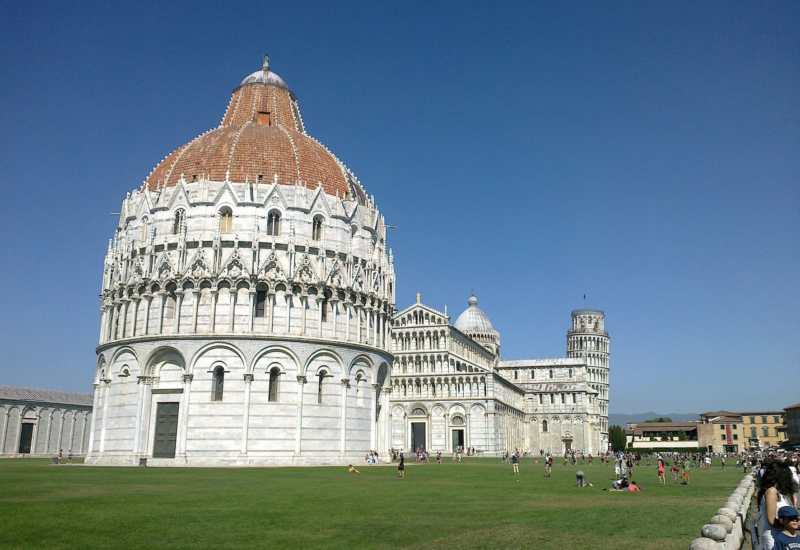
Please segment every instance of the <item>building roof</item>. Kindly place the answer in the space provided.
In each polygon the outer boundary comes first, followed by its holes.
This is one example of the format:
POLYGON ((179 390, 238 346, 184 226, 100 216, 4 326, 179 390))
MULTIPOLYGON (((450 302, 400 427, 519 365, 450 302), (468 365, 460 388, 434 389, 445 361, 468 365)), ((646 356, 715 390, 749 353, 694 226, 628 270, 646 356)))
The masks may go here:
POLYGON ((709 412, 701 413, 700 416, 703 417, 734 417, 739 416, 743 413, 738 413, 722 410, 724 411, 709 412))
POLYGON ((519 367, 523 368, 557 366, 584 366, 586 363, 586 358, 577 357, 575 358, 563 358, 541 359, 531 359, 509 360, 500 361, 498 364, 498 368, 512 368, 519 367))
POLYGON ((0 400, 50 403, 54 404, 84 406, 92 407, 93 403, 93 395, 88 393, 84 393, 56 390, 0 385, 0 400))
POLYGON ((350 170, 325 147, 306 133, 296 98, 282 79, 271 71, 265 59, 264 67, 245 78, 240 86, 235 89, 220 125, 175 150, 161 161, 146 179, 144 187, 152 191, 179 184, 182 176, 189 182, 205 178, 214 181, 251 182, 273 183, 277 176, 277 182, 284 185, 295 185, 300 182, 314 190, 319 183, 326 193, 343 197, 349 194, 362 204, 366 204, 366 194, 350 170))
POLYGON ((785 408, 784 411, 787 410, 796 408, 800 408, 800 403, 798 403, 798 404, 790 406, 785 408))
POLYGON ((699 422, 673 422, 671 423, 637 423, 634 428, 628 428, 626 431, 634 435, 641 435, 646 432, 680 431, 681 430, 686 431, 697 430, 699 422))
POLYGON ((755 416, 760 415, 781 415, 785 413, 781 410, 777 411, 752 411, 735 413, 738 415, 746 416, 753 415, 755 416))
POLYGON ((473 294, 468 301, 468 308, 459 316, 454 325, 460 331, 466 333, 480 332, 485 333, 495 331, 494 327, 484 312, 477 307, 478 300, 473 294))

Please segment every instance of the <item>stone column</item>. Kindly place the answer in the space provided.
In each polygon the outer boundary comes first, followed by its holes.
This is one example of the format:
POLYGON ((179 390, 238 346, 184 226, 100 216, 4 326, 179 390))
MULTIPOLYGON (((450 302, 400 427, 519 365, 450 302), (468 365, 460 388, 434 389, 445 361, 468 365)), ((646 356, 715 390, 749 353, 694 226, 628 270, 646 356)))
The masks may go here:
POLYGON ((145 305, 145 311, 143 323, 143 329, 142 334, 146 336, 149 330, 149 323, 150 311, 153 295, 148 293, 147 293, 142 296, 146 300, 145 305))
POLYGON ((131 301, 129 298, 122 298, 121 310, 123 311, 122 315, 122 319, 120 333, 121 338, 126 338, 127 321, 129 305, 131 301))
POLYGON ((140 298, 135 298, 134 303, 133 314, 131 324, 131 333, 132 337, 137 337, 137 332, 136 328, 138 315, 138 310, 141 300, 140 298))
MULTIPOLYGON (((100 312, 101 314, 101 323, 99 339, 99 343, 102 344, 105 342, 107 331, 108 315, 106 306, 101 306, 100 312)), ((0 447, 0 453, 2 450, 0 447)))
POLYGON ((3 406, 3 428, 1 433, 0 431, 0 454, 3 454, 5 451, 5 446, 7 434, 8 421, 9 411, 10 410, 3 406))
POLYGON ((244 401, 242 427, 241 446, 241 450, 240 452, 243 456, 247 454, 248 441, 249 419, 250 400, 251 392, 251 386, 254 379, 254 374, 244 374, 245 390, 244 401))
POLYGON ((84 451, 83 444, 85 437, 86 426, 87 420, 87 414, 89 413, 84 412, 83 419, 82 419, 79 444, 77 454, 83 454, 84 451))
POLYGON ((344 456, 346 452, 346 433, 347 411, 347 392, 349 381, 349 379, 343 378, 341 381, 342 391, 341 418, 340 441, 340 456, 344 456))
MULTIPOLYGON (((91 455, 93 451, 93 446, 95 431, 95 419, 96 419, 99 402, 99 383, 93 384, 94 391, 92 413, 92 420, 90 426, 89 447, 88 445, 87 455, 91 455)), ((49 447, 49 443, 53 412, 51 410, 47 433, 46 453, 49 447)))
POLYGON ((248 327, 248 332, 252 334, 254 330, 254 315, 255 301, 256 291, 252 289, 248 289, 249 299, 249 304, 248 327))
POLYGON ((267 294, 268 312, 268 329, 269 333, 273 333, 274 321, 275 297, 275 293, 271 290, 267 294))
POLYGON ((73 411, 72 414, 70 431, 68 448, 69 452, 72 452, 73 448, 73 447, 75 424, 76 417, 75 416, 75 411, 73 411))
POLYGON ((345 340, 350 342, 350 331, 351 317, 351 313, 349 304, 346 300, 344 306, 346 313, 346 321, 345 340))
POLYGON ((453 449, 452 448, 452 435, 450 431, 449 420, 449 413, 445 413, 444 418, 445 440, 445 450, 447 453, 451 453, 453 449))
POLYGON ((173 329, 173 334, 178 334, 180 331, 180 325, 182 305, 183 301, 184 291, 180 290, 175 291, 176 296, 175 313, 173 329))
POLYGON ((333 316, 332 327, 332 339, 338 339, 337 332, 338 308, 338 300, 334 297, 330 300, 332 311, 333 316))
POLYGON ((215 331, 215 321, 217 298, 218 294, 218 290, 212 289, 209 292, 211 296, 211 303, 209 315, 209 332, 212 333, 215 331))
POLYGON ((307 380, 305 376, 297 376, 298 386, 297 418, 296 425, 295 455, 299 455, 301 451, 302 427, 303 413, 304 385, 307 380))
POLYGON ((229 294, 230 297, 229 302, 230 311, 229 315, 228 332, 233 333, 235 329, 235 312, 237 300, 238 290, 234 288, 231 288, 229 294))
MULTIPOLYGON (((52 428, 53 416, 55 411, 50 409, 48 417, 48 424, 45 439, 46 439, 45 444, 45 453, 48 453, 50 449, 50 439, 52 428)), ((97 386, 95 383, 95 398, 97 391, 97 386)), ((95 400, 95 407, 96 405, 96 398, 95 400)), ((91 434, 90 435, 90 442, 91 440, 91 434)))
POLYGON ((158 294, 160 298, 160 302, 158 320, 158 334, 163 334, 164 311, 167 295, 166 291, 160 290, 158 294))
POLYGON ((198 319, 199 305, 201 294, 201 289, 192 289, 192 320, 191 333, 197 333, 197 325, 198 319))
POLYGON ((390 398, 392 391, 391 385, 382 389, 383 395, 384 396, 382 409, 384 412, 384 417, 385 421, 384 424, 385 436, 383 442, 383 452, 387 454, 387 458, 390 450, 391 446, 391 407, 390 398))
POLYGON ((135 436, 138 441, 138 457, 147 456, 149 431, 149 420, 151 411, 152 391, 152 385, 154 381, 154 377, 148 375, 143 382, 144 386, 140 428, 139 432, 135 436))
MULTIPOLYGON (((137 406, 134 421, 134 430, 133 453, 135 458, 139 451, 139 447, 140 439, 139 435, 141 430, 141 420, 143 407, 145 386, 147 377, 145 376, 137 376, 137 406)), ((91 438, 90 440, 90 450, 91 448, 91 438)), ((92 421, 94 422, 94 415, 92 421)))
POLYGON ((324 300, 318 297, 317 297, 316 301, 318 309, 318 338, 322 338, 323 314, 323 308, 324 300))
POLYGON ((371 431, 370 450, 376 450, 377 414, 377 402, 379 394, 378 390, 381 387, 377 384, 372 384, 371 415, 370 421, 371 431))
MULTIPOLYGON (((103 454, 105 450, 105 443, 107 427, 107 414, 111 379, 105 379, 101 381, 101 390, 103 394, 103 414, 101 430, 101 436, 99 453, 103 454)), ((63 414, 62 412, 60 425, 63 429, 63 414)), ((59 432, 59 450, 61 443, 61 435, 59 432)))
POLYGON ((286 297, 286 318, 285 329, 284 334, 290 334, 291 318, 291 307, 293 303, 293 298, 291 293, 287 292, 286 297))
POLYGON ((307 324, 307 315, 308 301, 308 297, 305 293, 300 296, 301 308, 302 309, 301 316, 301 334, 306 336, 307 324))
POLYGON ((30 454, 32 455, 36 453, 36 448, 38 432, 39 425, 41 421, 41 410, 37 408, 35 412, 36 414, 35 422, 33 428, 31 442, 31 450, 30 454))
POLYGON ((114 302, 112 306, 112 313, 111 320, 110 335, 109 340, 116 340, 118 336, 117 331, 118 326, 119 310, 119 303, 114 302))
POLYGON ((179 420, 176 455, 182 457, 186 460, 186 449, 190 400, 191 396, 191 385, 193 378, 193 374, 182 374, 183 391, 179 408, 179 420))

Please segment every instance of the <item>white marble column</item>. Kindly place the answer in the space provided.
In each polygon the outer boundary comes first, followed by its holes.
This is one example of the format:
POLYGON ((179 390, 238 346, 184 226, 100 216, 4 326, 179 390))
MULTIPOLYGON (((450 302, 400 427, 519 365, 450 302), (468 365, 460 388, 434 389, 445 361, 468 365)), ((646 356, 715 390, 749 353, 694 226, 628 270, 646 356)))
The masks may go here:
POLYGON ((248 326, 248 332, 253 334, 254 328, 254 315, 255 301, 256 291, 252 289, 248 290, 249 298, 249 303, 248 326))
MULTIPOLYGON (((100 310, 101 316, 101 323, 99 339, 100 344, 105 343, 107 334, 108 312, 106 306, 102 306, 100 310)), ((2 449, 0 449, 0 452, 2 452, 2 449)))
POLYGON ((35 412, 35 420, 32 433, 30 454, 32 455, 36 453, 36 450, 39 425, 41 421, 41 410, 37 409, 35 412))
POLYGON ((370 450, 376 450, 377 420, 377 403, 379 396, 379 392, 380 386, 377 384, 372 384, 371 415, 370 421, 371 431, 370 450))
POLYGON ((275 298, 275 293, 271 291, 267 294, 268 314, 268 332, 273 334, 274 322, 275 298))
POLYGON ((246 455, 248 451, 248 440, 249 422, 251 387, 254 377, 253 373, 244 374, 245 391, 242 424, 241 449, 241 455, 246 455))
POLYGON ((467 448, 471 446, 471 419, 470 421, 471 415, 468 413, 465 414, 466 420, 466 428, 465 447, 468 447, 467 448))
POLYGON ((166 291, 161 290, 158 294, 160 298, 159 302, 160 302, 159 306, 158 321, 158 334, 163 334, 164 311, 167 295, 166 291))
POLYGON ((151 376, 147 376, 143 382, 144 386, 141 414, 140 430, 134 435, 138 441, 138 457, 142 457, 147 455, 149 442, 148 443, 149 431, 149 422, 151 410, 152 392, 152 386, 155 379, 151 376))
POLYGON ((0 454, 3 454, 5 451, 5 446, 7 430, 8 423, 9 409, 3 406, 2 410, 3 414, 3 425, 2 432, 0 432, 0 454))
POLYGON ((82 423, 81 422, 80 443, 77 453, 82 455, 84 451, 84 447, 83 445, 85 437, 86 426, 87 420, 87 414, 89 413, 84 413, 82 423))
POLYGON ((347 400, 348 398, 347 391, 349 383, 349 379, 343 378, 341 381, 342 390, 341 399, 342 400, 341 407, 341 418, 340 441, 340 455, 343 456, 346 454, 346 434, 347 412, 347 400))
POLYGON ((142 334, 146 336, 148 334, 149 326, 150 311, 153 295, 151 294, 142 295, 146 301, 145 304, 145 308, 143 324, 143 329, 142 334))
POLYGON ((179 423, 177 443, 177 451, 176 455, 186 459, 186 454, 188 425, 189 411, 191 396, 191 385, 193 378, 193 374, 182 374, 183 392, 180 399, 179 412, 179 423))
POLYGON ((131 333, 132 337, 137 337, 137 330, 136 328, 138 316, 138 311, 141 300, 140 298, 135 298, 134 301, 133 314, 131 324, 131 333))
POLYGON ((316 300, 318 311, 318 329, 317 334, 318 338, 322 338, 323 314, 323 308, 324 300, 318 297, 316 300))
MULTIPOLYGON (((102 398, 103 400, 103 414, 101 430, 100 451, 99 449, 100 454, 104 453, 107 427, 107 414, 111 379, 101 380, 101 390, 103 394, 102 398)), ((63 427, 63 412, 61 416, 60 426, 63 427)), ((59 450, 61 447, 61 435, 59 432, 59 450)))
POLYGON ((119 313, 120 303, 115 302, 112 307, 112 319, 110 335, 109 340, 116 340, 118 337, 118 332, 117 334, 118 326, 119 313))
POLYGON ((301 334, 306 336, 307 328, 307 318, 308 300, 308 296, 304 295, 300 295, 301 313, 301 334))
POLYGON ((175 313, 173 329, 173 334, 179 334, 180 330, 181 313, 183 302, 184 291, 180 290, 175 292, 176 296, 175 313))
POLYGON ((350 342, 350 334, 351 316, 351 312, 349 304, 345 301, 344 306, 346 313, 346 319, 345 340, 350 342))
POLYGON ((216 307, 218 295, 218 291, 213 289, 209 291, 211 297, 211 301, 209 317, 209 332, 212 333, 215 331, 215 325, 216 307))
POLYGON ((302 426, 303 416, 304 386, 307 380, 305 376, 297 376, 298 385, 297 400, 296 438, 295 439, 295 454, 298 456, 301 452, 302 426))
POLYGON ((121 306, 122 314, 122 318, 120 332, 120 338, 125 338, 127 330, 127 320, 129 307, 131 300, 127 298, 123 298, 121 306))
POLYGON ((72 412, 70 431, 68 446, 68 451, 71 453, 73 450, 74 435, 76 418, 75 415, 75 411, 72 412))
MULTIPOLYGON (((134 431, 133 450, 134 458, 139 452, 141 425, 141 421, 144 398, 145 388, 147 377, 145 376, 137 376, 137 406, 134 421, 134 431)), ((90 450, 91 448, 91 438, 94 430, 92 426, 92 432, 90 435, 90 450)), ((94 424, 94 416, 93 414, 92 424, 94 424)))
POLYGON ((332 339, 338 339, 337 331, 338 309, 338 300, 334 298, 331 301, 333 318, 332 325, 332 339))
POLYGON ((198 316, 199 310, 199 305, 201 294, 201 289, 192 289, 192 318, 191 333, 197 333, 198 316))
POLYGON ((286 313, 285 334, 290 334, 291 318, 291 311, 293 302, 293 298, 291 294, 287 292, 286 297, 286 313))
POLYGON ((228 328, 228 333, 233 333, 235 329, 235 313, 238 291, 237 289, 231 287, 230 292, 230 301, 229 299, 230 308, 228 328))
MULTIPOLYGON (((50 450, 50 440, 52 428, 53 416, 55 411, 50 409, 48 419, 48 424, 46 434, 45 449, 45 453, 48 453, 50 450)), ((96 401, 97 393, 97 389, 98 385, 95 383, 95 408, 97 405, 97 399, 96 401)))
POLYGON ((391 406, 390 399, 392 391, 392 386, 387 386, 382 389, 383 399, 382 408, 384 423, 384 436, 382 442, 382 452, 387 454, 387 460, 390 451, 391 443, 391 406))
POLYGON ((445 452, 450 453, 453 451, 452 446, 452 435, 450 430, 449 421, 449 413, 445 413, 444 416, 445 443, 445 452))
POLYGON ((357 328, 357 335, 356 342, 363 343, 362 326, 362 307, 358 306, 355 306, 356 312, 358 317, 357 328))

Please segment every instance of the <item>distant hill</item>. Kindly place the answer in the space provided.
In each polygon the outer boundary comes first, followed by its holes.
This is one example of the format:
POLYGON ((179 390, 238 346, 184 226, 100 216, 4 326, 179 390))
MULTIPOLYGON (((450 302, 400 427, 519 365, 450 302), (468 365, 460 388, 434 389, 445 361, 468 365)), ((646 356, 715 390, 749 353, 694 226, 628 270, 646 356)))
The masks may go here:
POLYGON ((661 417, 667 417, 671 418, 673 422, 679 422, 699 420, 699 413, 664 413, 647 412, 638 414, 609 414, 609 425, 618 425, 624 428, 628 422, 633 422, 640 423, 649 420, 661 417))

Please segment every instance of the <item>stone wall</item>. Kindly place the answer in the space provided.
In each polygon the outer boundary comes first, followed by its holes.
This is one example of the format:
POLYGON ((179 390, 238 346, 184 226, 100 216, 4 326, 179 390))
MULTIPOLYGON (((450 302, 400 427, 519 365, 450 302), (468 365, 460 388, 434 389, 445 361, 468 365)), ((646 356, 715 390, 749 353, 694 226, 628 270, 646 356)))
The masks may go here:
POLYGON ((752 474, 748 474, 733 493, 727 500, 724 506, 718 510, 716 515, 711 518, 710 522, 701 528, 701 537, 692 541, 689 547, 690 550, 739 550, 742 546, 745 524, 752 498, 756 488, 755 478, 752 474))

